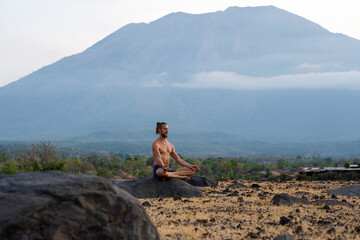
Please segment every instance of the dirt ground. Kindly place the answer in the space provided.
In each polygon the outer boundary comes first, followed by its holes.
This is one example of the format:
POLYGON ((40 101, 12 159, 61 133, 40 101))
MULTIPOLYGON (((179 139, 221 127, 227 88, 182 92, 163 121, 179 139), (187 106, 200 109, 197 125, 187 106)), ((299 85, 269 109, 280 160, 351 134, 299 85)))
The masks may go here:
POLYGON ((233 189, 227 187, 234 182, 228 182, 220 182, 217 188, 207 187, 201 188, 205 195, 205 198, 167 198, 139 199, 157 227, 162 239, 273 239, 280 235, 289 234, 296 239, 360 239, 360 197, 329 196, 328 190, 359 183, 350 181, 304 182, 293 181, 284 183, 266 182, 236 181, 246 186, 233 189), (271 201, 275 194, 285 193, 298 198, 305 197, 310 201, 321 200, 334 200, 351 203, 353 207, 349 206, 318 204, 296 204, 289 206, 274 206, 271 201), (258 184, 258 188, 251 185, 258 184))

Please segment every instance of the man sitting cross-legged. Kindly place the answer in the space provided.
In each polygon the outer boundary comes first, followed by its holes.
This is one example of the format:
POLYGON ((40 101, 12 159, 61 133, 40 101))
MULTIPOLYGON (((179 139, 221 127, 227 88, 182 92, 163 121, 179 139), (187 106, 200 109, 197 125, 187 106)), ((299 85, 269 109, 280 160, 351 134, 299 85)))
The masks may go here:
POLYGON ((190 176, 196 173, 195 172, 199 171, 199 167, 196 165, 192 165, 188 163, 181 159, 175 151, 174 146, 166 139, 168 136, 168 125, 163 122, 158 122, 156 128, 156 134, 160 135, 158 139, 154 141, 152 145, 152 149, 154 160, 153 175, 164 179, 167 178, 179 178, 185 180, 190 180, 190 176), (181 169, 169 169, 170 156, 179 164, 185 167, 181 169))

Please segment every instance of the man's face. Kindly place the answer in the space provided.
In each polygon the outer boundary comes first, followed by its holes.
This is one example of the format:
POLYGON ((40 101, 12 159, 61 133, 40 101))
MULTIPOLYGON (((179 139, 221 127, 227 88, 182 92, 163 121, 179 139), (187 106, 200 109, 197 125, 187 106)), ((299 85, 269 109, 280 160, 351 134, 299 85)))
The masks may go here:
POLYGON ((160 133, 163 138, 167 138, 168 136, 168 125, 163 125, 161 129, 160 128, 160 133))

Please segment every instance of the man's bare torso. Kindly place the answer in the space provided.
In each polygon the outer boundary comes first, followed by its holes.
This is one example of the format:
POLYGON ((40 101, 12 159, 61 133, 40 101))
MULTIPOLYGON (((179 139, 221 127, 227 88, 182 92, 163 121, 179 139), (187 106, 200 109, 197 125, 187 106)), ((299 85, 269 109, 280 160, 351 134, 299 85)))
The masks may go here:
MULTIPOLYGON (((170 155, 172 151, 173 147, 173 145, 168 141, 167 140, 163 141, 159 139, 158 139, 152 144, 156 147, 155 148, 159 150, 161 158, 165 166, 168 166, 170 161, 170 155)), ((157 160, 155 157, 154 165, 161 165, 161 163, 157 162, 157 160)))

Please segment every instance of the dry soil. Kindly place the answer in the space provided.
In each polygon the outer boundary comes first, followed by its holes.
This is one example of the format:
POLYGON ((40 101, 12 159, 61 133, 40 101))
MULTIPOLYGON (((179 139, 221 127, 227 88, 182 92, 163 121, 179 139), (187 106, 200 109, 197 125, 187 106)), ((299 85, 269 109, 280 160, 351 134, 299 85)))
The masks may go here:
POLYGON ((205 198, 163 198, 139 199, 157 227, 162 239, 273 239, 280 235, 289 234, 296 239, 360 239, 360 198, 339 196, 336 198, 327 194, 328 190, 359 183, 350 181, 304 182, 293 181, 284 183, 266 182, 237 181, 247 186, 233 189, 227 187, 234 182, 220 182, 217 188, 205 187, 201 188, 205 195, 205 198), (317 204, 296 204, 289 206, 274 206, 271 201, 274 196, 280 193, 286 193, 297 198, 306 197, 309 201, 322 200, 334 200, 352 203, 353 207, 337 205, 317 204), (254 183, 261 187, 255 188, 251 187, 254 183))

